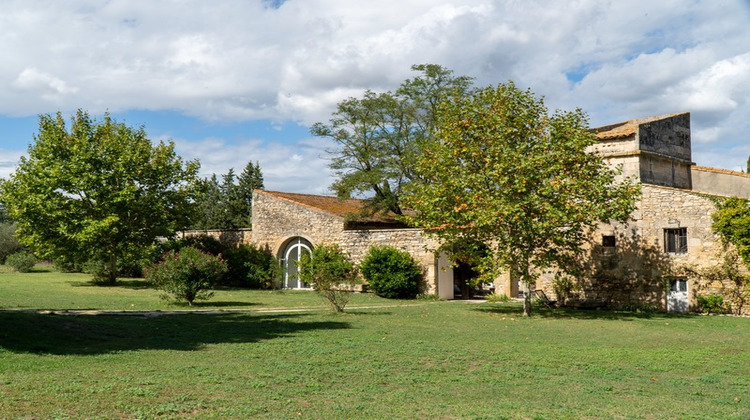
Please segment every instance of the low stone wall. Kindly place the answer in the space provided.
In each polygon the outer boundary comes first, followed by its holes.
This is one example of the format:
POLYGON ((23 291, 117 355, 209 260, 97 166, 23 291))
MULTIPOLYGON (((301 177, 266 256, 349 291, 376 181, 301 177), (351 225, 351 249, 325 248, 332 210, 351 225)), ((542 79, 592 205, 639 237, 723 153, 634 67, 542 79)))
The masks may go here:
POLYGON ((178 233, 178 238, 191 237, 203 235, 209 236, 214 238, 226 245, 238 247, 242 244, 249 244, 253 243, 253 233, 251 228, 242 228, 240 229, 223 230, 219 229, 191 230, 183 231, 178 233))

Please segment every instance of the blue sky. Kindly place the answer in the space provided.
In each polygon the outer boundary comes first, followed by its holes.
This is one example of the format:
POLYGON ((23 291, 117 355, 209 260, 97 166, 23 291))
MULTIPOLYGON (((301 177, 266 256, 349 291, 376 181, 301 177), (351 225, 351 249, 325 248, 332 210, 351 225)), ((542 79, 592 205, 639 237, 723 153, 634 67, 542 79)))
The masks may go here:
POLYGON ((544 96, 550 108, 584 108, 593 127, 646 116, 688 111, 692 114, 693 160, 698 164, 737 170, 744 167, 750 148, 750 0, 674 0, 654 1, 550 0, 386 0, 375 2, 328 0, 280 0, 151 2, 126 0, 95 1, 7 0, 0 15, 0 46, 5 56, 0 72, 0 177, 9 176, 36 131, 37 115, 58 112, 71 116, 79 107, 98 117, 108 110, 118 121, 144 126, 153 140, 173 139, 181 157, 201 160, 203 175, 241 169, 249 160, 261 163, 268 189, 325 194, 331 182, 326 150, 334 146, 329 140, 310 137, 308 128, 313 122, 328 120, 337 102, 370 89, 377 91, 392 89, 411 75, 411 64, 436 63, 476 79, 477 86, 510 81, 544 96))

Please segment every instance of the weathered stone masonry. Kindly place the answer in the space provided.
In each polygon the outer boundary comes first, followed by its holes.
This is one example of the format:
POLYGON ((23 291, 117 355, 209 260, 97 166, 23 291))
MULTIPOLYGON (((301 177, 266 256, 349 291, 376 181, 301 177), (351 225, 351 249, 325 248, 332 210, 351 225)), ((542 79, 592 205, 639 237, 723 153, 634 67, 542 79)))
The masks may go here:
POLYGON ((371 245, 388 245, 408 251, 425 269, 425 283, 423 288, 425 293, 437 293, 437 259, 431 250, 438 246, 419 229, 401 228, 357 229, 346 228, 347 215, 357 214, 361 208, 361 203, 357 200, 348 200, 340 201, 333 197, 328 197, 257 190, 253 197, 253 227, 252 242, 260 246, 267 246, 276 255, 281 256, 289 240, 295 238, 304 238, 314 246, 320 244, 338 244, 356 262, 360 262, 371 245))

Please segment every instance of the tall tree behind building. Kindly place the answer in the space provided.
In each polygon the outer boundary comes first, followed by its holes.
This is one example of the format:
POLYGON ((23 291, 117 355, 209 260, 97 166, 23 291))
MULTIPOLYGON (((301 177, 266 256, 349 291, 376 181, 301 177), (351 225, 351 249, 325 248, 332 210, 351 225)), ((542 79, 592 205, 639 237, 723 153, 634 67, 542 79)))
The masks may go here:
POLYGON ((234 229, 251 227, 252 203, 252 193, 254 189, 260 189, 264 187, 263 175, 259 163, 248 162, 241 174, 237 176, 232 168, 225 174, 221 175, 221 182, 215 173, 209 178, 200 181, 201 195, 197 202, 197 212, 192 225, 193 229, 234 229))
POLYGON ((435 116, 438 105, 451 97, 465 95, 471 87, 472 79, 464 76, 456 77, 451 70, 435 64, 413 65, 412 70, 420 72, 420 76, 404 81, 395 92, 376 93, 368 90, 361 98, 349 98, 341 102, 328 123, 317 122, 310 130, 313 135, 330 138, 337 143, 337 147, 329 152, 332 157, 331 166, 338 178, 331 187, 341 199, 362 195, 369 196, 366 202, 371 213, 389 211, 402 215, 401 199, 402 187, 420 177, 414 170, 416 157, 421 153, 423 142, 432 136, 435 125, 435 116))

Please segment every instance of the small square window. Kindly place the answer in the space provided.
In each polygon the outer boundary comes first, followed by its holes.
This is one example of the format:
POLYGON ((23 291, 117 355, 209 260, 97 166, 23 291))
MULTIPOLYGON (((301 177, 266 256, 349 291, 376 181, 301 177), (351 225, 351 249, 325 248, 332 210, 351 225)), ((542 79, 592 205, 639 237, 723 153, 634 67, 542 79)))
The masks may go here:
POLYGON ((669 253, 682 254, 687 253, 688 249, 687 242, 687 228, 668 228, 664 230, 664 236, 665 252, 669 253))
POLYGON ((607 248, 615 248, 616 244, 616 239, 614 235, 602 235, 602 247, 607 248))
POLYGON ((673 292, 687 292, 687 279, 683 278, 672 278, 674 279, 670 279, 670 291, 673 292))

